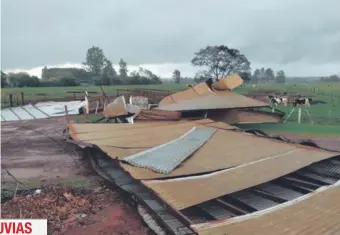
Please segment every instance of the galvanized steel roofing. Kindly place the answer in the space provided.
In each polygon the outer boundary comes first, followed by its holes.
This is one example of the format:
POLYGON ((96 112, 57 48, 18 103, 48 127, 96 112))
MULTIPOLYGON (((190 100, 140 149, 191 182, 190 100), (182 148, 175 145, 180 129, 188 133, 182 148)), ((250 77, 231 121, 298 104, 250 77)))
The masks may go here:
POLYGON ((65 104, 68 109, 68 114, 74 115, 79 113, 78 108, 80 107, 81 101, 73 101, 69 102, 50 102, 38 103, 35 105, 31 105, 31 104, 23 106, 11 108, 1 109, 1 121, 12 121, 25 120, 42 119, 50 117, 63 116, 65 115, 65 104))
POLYGON ((223 235, 227 234, 248 235, 277 235, 296 234, 303 235, 340 234, 340 205, 339 201, 340 195, 340 185, 337 184, 309 194, 296 201, 290 202, 286 202, 287 206, 282 207, 281 205, 276 208, 271 208, 264 212, 260 212, 253 214, 233 218, 218 222, 190 226, 200 235, 223 235))
POLYGON ((186 133, 181 137, 170 142, 153 148, 130 156, 124 158, 124 160, 132 165, 139 167, 150 169, 157 172, 165 174, 169 174, 186 159, 194 152, 200 148, 217 130, 214 128, 201 128, 193 127, 190 131, 186 133))
MULTIPOLYGON (((295 171, 316 162, 338 155, 333 152, 313 150, 313 149, 294 148, 294 149, 282 152, 273 156, 263 156, 261 159, 253 161, 227 169, 208 174, 198 176, 184 177, 174 179, 162 180, 146 180, 142 181, 145 185, 154 191, 164 200, 177 209, 183 209, 218 197, 264 183, 295 171)), ((255 151, 266 146, 254 146, 250 144, 248 147, 255 151)), ((271 141, 268 139, 268 147, 271 141)), ((238 154, 242 153, 241 148, 238 154)))
POLYGON ((227 91, 221 92, 212 92, 209 94, 189 99, 181 100, 174 103, 161 105, 156 109, 171 111, 182 111, 203 110, 223 109, 238 108, 261 107, 269 106, 267 105, 269 104, 259 101, 237 94, 227 91))

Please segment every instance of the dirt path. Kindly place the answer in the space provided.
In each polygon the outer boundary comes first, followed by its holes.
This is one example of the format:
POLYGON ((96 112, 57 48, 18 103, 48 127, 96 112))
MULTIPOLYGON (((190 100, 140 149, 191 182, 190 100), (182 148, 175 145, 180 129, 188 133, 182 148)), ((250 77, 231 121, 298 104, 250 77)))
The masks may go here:
POLYGON ((1 150, 2 164, 2 185, 6 188, 16 183, 12 176, 21 181, 29 187, 38 187, 42 184, 52 184, 64 182, 83 184, 91 183, 91 178, 85 168, 81 156, 75 150, 75 146, 66 143, 62 137, 62 132, 65 127, 65 121, 58 119, 47 119, 45 120, 38 120, 18 122, 1 122, 1 142, 2 146, 1 150), (9 175, 6 170, 11 174, 9 175))
POLYGON ((81 153, 76 153, 74 145, 66 143, 62 136, 62 132, 65 127, 64 118, 54 119, 38 120, 19 122, 1 122, 1 141, 2 145, 1 152, 2 167, 1 175, 2 190, 6 189, 13 194, 17 184, 16 178, 28 188, 38 188, 45 186, 62 184, 80 188, 86 188, 84 192, 77 194, 79 198, 69 202, 63 193, 55 193, 54 185, 47 195, 33 196, 18 196, 2 205, 2 218, 19 218, 19 208, 22 208, 23 218, 48 218, 52 235, 63 234, 67 235, 88 234, 139 234, 147 234, 148 229, 142 223, 136 210, 125 203, 117 192, 108 189, 97 192, 92 191, 99 187, 98 181, 100 177, 96 175, 84 160, 81 153), (80 219, 76 216, 79 211, 81 215, 85 211, 86 217, 80 219), (83 203, 77 205, 78 201, 83 203), (43 201, 47 202, 42 206, 43 201), (33 203, 38 202, 39 206, 33 203))

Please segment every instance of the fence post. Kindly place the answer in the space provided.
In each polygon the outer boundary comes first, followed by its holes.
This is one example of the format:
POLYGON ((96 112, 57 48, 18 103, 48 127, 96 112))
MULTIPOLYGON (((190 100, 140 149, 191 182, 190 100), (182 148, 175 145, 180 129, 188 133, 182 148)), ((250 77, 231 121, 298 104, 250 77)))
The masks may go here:
POLYGON ((24 105, 24 93, 22 91, 21 93, 22 105, 24 105))
POLYGON ((13 95, 11 94, 9 94, 9 97, 10 107, 13 107, 13 95))

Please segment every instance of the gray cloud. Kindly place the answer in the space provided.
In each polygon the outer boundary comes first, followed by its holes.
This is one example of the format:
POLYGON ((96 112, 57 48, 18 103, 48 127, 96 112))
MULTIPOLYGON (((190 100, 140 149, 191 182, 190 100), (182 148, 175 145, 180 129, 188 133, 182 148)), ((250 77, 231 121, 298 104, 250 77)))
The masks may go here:
MULTIPOLYGON (((319 0, 245 0, 241 1, 235 0, 170 0, 131 0, 121 1, 103 0, 99 1, 81 0, 31 0, 3 0, 1 28, 2 38, 2 68, 28 68, 48 64, 79 63, 84 60, 86 49, 93 45, 103 48, 105 55, 115 63, 122 57, 132 64, 189 63, 195 51, 207 45, 223 44, 240 49, 254 64, 268 65, 273 64, 277 66, 298 68, 298 63, 327 68, 340 63, 340 1, 336 0, 323 1, 319 0)), ((304 71, 296 71, 298 75, 304 71)))

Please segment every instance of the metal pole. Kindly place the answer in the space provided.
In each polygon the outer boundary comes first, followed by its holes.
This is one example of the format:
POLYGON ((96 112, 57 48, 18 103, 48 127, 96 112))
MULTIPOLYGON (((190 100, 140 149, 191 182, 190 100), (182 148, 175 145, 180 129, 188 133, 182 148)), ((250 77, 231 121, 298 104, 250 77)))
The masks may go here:
POLYGON ((287 117, 284 121, 285 124, 288 119, 292 114, 295 110, 295 108, 293 108, 289 115, 287 117))
POLYGON ((298 122, 300 125, 301 121, 301 108, 299 108, 298 113, 298 122))
POLYGON ((24 93, 22 91, 21 93, 22 105, 24 105, 24 93))
POLYGON ((97 105, 96 108, 95 113, 96 115, 98 110, 99 104, 101 102, 97 101, 97 105))

